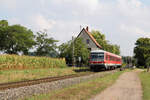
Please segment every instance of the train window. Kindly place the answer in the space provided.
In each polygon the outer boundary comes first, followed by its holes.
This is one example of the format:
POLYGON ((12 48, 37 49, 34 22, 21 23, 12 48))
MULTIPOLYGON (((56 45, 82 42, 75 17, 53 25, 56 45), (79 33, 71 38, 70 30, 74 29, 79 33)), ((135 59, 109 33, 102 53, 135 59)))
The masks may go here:
POLYGON ((112 55, 111 57, 110 55, 110 61, 114 60, 113 59, 112 55))
POLYGON ((111 56, 109 56, 109 60, 111 61, 111 56))
POLYGON ((115 56, 115 61, 117 61, 117 58, 115 56))
POLYGON ((109 60, 109 55, 106 55, 106 60, 109 60))
POLYGON ((104 59, 104 53, 91 53, 91 60, 94 61, 103 61, 104 59))

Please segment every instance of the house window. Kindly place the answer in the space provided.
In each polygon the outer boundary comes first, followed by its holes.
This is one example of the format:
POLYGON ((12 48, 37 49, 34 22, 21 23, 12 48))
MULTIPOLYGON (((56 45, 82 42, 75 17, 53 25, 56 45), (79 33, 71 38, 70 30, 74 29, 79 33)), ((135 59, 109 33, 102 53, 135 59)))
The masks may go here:
POLYGON ((90 40, 88 39, 87 38, 86 43, 89 44, 90 40))

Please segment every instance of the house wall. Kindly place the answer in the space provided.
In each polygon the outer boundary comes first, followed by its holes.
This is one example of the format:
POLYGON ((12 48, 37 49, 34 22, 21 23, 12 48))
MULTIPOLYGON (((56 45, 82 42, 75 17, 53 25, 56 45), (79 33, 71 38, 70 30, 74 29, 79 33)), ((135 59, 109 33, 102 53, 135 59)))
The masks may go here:
POLYGON ((96 45, 91 39, 88 35, 83 29, 81 33, 79 36, 81 38, 82 38, 84 43, 88 45, 87 46, 89 47, 87 48, 91 48, 91 50, 99 50, 99 49, 96 45), (87 38, 88 40, 89 38, 89 44, 87 44, 87 38))

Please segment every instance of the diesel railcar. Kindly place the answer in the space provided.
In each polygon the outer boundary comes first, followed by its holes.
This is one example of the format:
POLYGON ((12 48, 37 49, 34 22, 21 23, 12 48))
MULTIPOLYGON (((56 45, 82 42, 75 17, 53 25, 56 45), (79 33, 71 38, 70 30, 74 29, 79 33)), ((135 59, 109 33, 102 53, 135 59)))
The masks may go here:
POLYGON ((91 70, 97 71, 103 69, 105 70, 114 69, 121 66, 122 64, 122 60, 121 56, 119 56, 115 54, 102 50, 93 50, 95 51, 91 51, 90 56, 89 62, 91 70))

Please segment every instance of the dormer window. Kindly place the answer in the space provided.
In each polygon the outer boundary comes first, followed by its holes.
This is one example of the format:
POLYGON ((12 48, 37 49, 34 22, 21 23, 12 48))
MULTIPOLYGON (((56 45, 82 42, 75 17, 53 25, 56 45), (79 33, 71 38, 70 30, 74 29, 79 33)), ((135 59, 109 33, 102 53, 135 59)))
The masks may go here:
POLYGON ((88 39, 87 38, 86 43, 89 44, 90 40, 88 39))

